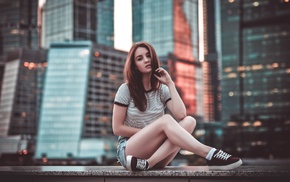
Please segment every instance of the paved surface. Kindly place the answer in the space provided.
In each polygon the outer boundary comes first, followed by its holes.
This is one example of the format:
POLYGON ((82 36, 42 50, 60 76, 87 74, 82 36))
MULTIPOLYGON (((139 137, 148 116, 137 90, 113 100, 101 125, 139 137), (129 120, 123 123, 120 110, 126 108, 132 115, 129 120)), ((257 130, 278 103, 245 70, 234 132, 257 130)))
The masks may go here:
POLYGON ((0 169, 0 175, 13 175, 44 176, 107 176, 126 177, 130 176, 157 177, 179 176, 180 177, 193 176, 206 177, 219 176, 228 177, 232 176, 239 177, 273 177, 277 176, 282 177, 282 176, 286 177, 290 179, 290 166, 241 166, 233 170, 225 171, 215 170, 210 167, 206 166, 197 166, 175 167, 171 166, 166 168, 162 170, 152 170, 144 172, 130 172, 126 170, 120 166, 2 166, 0 169))

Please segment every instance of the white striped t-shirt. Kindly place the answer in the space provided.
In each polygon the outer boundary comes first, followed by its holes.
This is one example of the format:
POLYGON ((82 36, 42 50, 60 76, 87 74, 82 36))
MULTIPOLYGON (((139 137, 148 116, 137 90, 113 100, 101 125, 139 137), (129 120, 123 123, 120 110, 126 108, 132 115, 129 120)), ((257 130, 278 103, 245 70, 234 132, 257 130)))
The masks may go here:
POLYGON ((162 83, 159 89, 155 91, 150 91, 146 92, 147 103, 147 107, 145 111, 140 111, 135 105, 133 100, 130 96, 129 88, 128 87, 127 83, 123 83, 119 88, 116 94, 115 98, 114 103, 121 106, 128 107, 127 112, 127 114, 124 123, 125 125, 137 128, 142 128, 148 125, 159 118, 164 115, 164 111, 166 107, 166 103, 171 99, 170 93, 168 87, 162 83))

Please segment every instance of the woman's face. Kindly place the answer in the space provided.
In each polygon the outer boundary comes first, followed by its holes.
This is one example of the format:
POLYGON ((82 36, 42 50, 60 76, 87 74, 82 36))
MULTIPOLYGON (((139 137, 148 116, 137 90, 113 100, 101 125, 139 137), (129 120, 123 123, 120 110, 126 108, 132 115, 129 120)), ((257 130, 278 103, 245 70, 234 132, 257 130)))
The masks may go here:
POLYGON ((134 59, 134 60, 137 70, 143 74, 147 74, 152 72, 151 60, 151 56, 149 51, 144 47, 138 47, 135 52, 134 59))

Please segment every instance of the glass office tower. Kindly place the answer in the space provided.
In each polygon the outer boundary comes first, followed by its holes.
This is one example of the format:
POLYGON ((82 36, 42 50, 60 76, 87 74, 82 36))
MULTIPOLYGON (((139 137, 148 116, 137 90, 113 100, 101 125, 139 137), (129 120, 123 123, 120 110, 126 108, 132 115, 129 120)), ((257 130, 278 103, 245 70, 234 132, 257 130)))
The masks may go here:
POLYGON ((83 133, 82 134, 83 138, 105 138, 112 139, 113 135, 112 126, 112 114, 113 104, 116 92, 119 86, 124 82, 123 71, 125 60, 126 60, 127 52, 120 51, 106 46, 94 45, 93 48, 93 54, 90 65, 89 80, 85 114, 84 121, 83 133))
POLYGON ((35 49, 38 48, 38 39, 37 20, 37 16, 38 0, 2 0, 0 3, 0 55, 6 55, 11 50, 22 47, 25 48, 31 48, 35 49))
POLYGON ((54 158, 65 158, 70 155, 77 156, 79 148, 79 141, 81 137, 81 132, 85 109, 86 88, 88 81, 88 73, 90 60, 92 49, 92 45, 89 41, 82 43, 58 44, 52 44, 48 56, 48 65, 45 80, 39 123, 39 126, 37 142, 36 155, 37 158, 41 157, 45 155, 54 158))
POLYGON ((0 107, 0 136, 15 135, 29 135, 32 137, 36 136, 37 130, 38 108, 40 104, 40 99, 42 91, 42 81, 46 66, 46 57, 47 51, 43 50, 17 49, 8 53, 4 71, 1 100, 0 107))
POLYGON ((3 77, 3 83, 1 91, 0 108, 0 163, 3 165, 30 165, 32 161, 31 159, 35 152, 35 144, 37 133, 38 117, 41 99, 44 74, 46 69, 46 60, 47 50, 36 50, 19 48, 8 52, 3 77))
POLYGON ((228 127, 227 133, 235 138, 235 142, 228 140, 226 144, 231 145, 238 151, 249 151, 253 148, 253 155, 259 155, 279 157, 285 156, 289 157, 289 153, 283 150, 289 143, 290 95, 290 65, 289 61, 290 53, 288 49, 288 45, 290 41, 290 2, 285 0, 278 1, 248 0, 222 0, 220 5, 221 9, 222 61, 222 119, 227 122, 229 127, 237 127, 238 131, 228 127))
POLYGON ((147 0, 145 1, 141 0, 132 0, 133 36, 133 42, 137 42, 143 40, 151 43, 155 48, 159 56, 167 56, 168 53, 173 53, 184 59, 194 60, 198 60, 198 0, 182 0, 184 1, 176 0, 161 1, 147 0))
POLYGON ((202 62, 204 90, 204 119, 207 121, 220 121, 221 119, 220 115, 221 111, 221 99, 220 76, 219 72, 220 64, 220 54, 219 33, 218 29, 220 24, 220 20, 218 14, 220 13, 217 9, 218 2, 210 0, 203 0, 203 23, 204 39, 203 43, 204 47, 203 46, 204 54, 204 61, 202 62))
POLYGON ((115 159, 116 152, 115 143, 117 140, 112 131, 112 107, 116 91, 123 81, 123 68, 127 53, 112 49, 114 48, 94 44, 90 41, 73 41, 71 42, 55 43, 51 44, 48 56, 48 65, 45 77, 44 89, 40 114, 37 146, 35 155, 36 161, 48 164, 54 164, 58 161, 64 161, 69 159, 80 160, 91 160, 100 164, 105 162, 103 158, 111 158, 115 159))
POLYGON ((101 1, 97 1, 97 10, 96 8, 97 14, 97 33, 96 44, 103 45, 111 47, 115 46, 114 45, 114 0, 105 0, 101 1))
POLYGON ((221 4, 222 34, 223 38, 222 49, 222 76, 223 120, 229 120, 233 114, 243 115, 247 114, 254 115, 258 115, 264 118, 290 118, 289 114, 290 104, 289 100, 290 96, 290 80, 289 69, 290 67, 288 59, 290 54, 287 48, 287 44, 290 39, 290 18, 290 2, 286 1, 256 1, 254 2, 246 0, 236 1, 231 1, 223 0, 221 4))
POLYGON ((42 31, 43 47, 49 47, 50 43, 62 41, 83 40, 89 40, 95 43, 99 44, 114 47, 114 42, 113 38, 114 36, 114 25, 113 21, 114 7, 114 0, 96 1, 68 0, 64 0, 60 1, 56 0, 50 0, 45 2, 44 9, 43 22, 42 31))
POLYGON ((172 75, 180 93, 186 105, 188 114, 196 116, 203 116, 202 91, 202 80, 199 79, 200 73, 200 67, 198 57, 198 0, 173 0, 163 1, 145 0, 147 1, 139 0, 132 1, 133 35, 133 42, 144 41, 151 43, 155 48, 158 55, 161 59, 164 67, 168 67, 171 75, 172 75))

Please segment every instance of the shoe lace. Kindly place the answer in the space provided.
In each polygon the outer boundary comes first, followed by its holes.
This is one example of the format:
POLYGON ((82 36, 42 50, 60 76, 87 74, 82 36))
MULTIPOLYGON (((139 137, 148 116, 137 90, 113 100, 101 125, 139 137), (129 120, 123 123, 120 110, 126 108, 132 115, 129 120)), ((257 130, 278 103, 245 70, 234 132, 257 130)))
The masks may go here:
POLYGON ((219 159, 226 160, 230 157, 231 157, 231 155, 221 150, 216 154, 215 153, 214 157, 219 159))
POLYGON ((147 164, 146 160, 141 159, 137 159, 136 169, 137 168, 141 170, 146 170, 146 164, 147 164))

